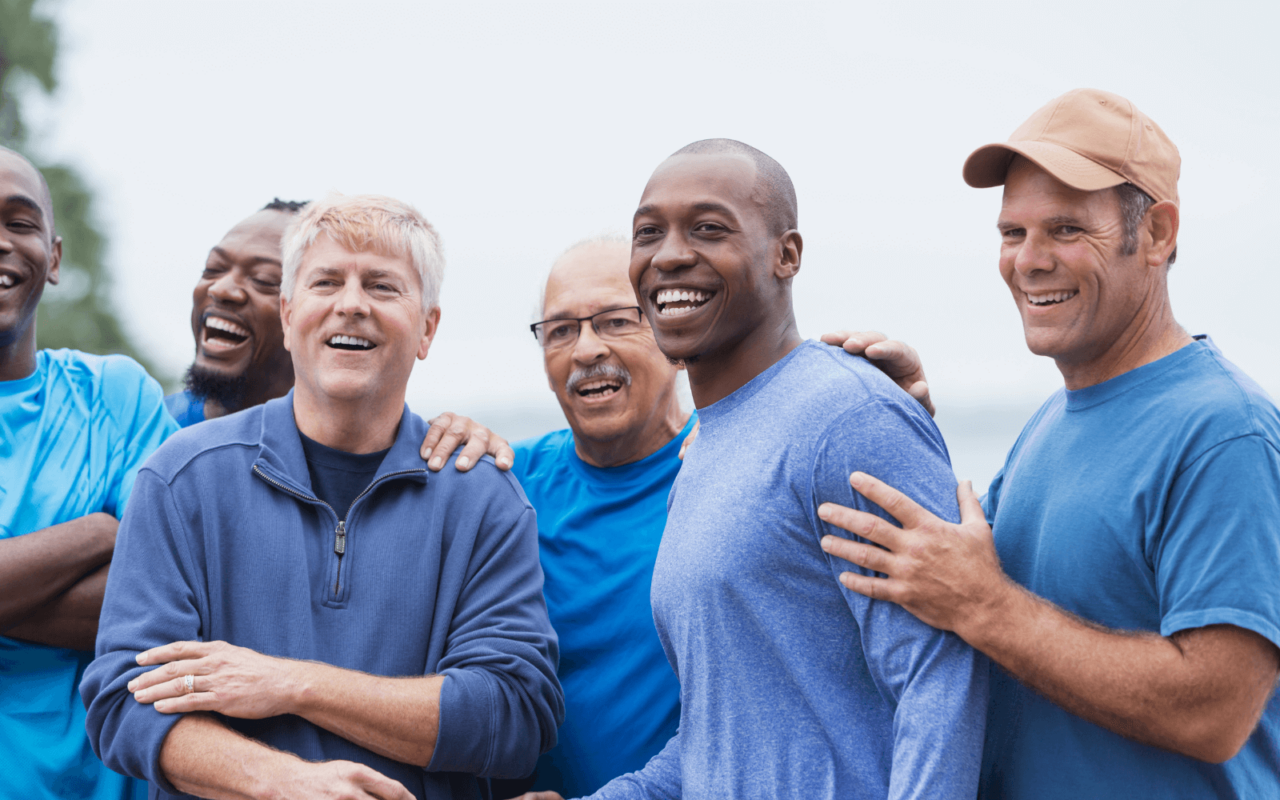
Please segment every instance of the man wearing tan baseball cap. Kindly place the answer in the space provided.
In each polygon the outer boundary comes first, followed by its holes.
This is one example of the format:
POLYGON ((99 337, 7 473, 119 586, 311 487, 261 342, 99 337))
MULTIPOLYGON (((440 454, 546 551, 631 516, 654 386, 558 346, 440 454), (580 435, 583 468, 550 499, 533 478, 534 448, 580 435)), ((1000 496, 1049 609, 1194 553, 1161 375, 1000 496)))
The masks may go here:
POLYGON ((1280 667, 1280 415, 1273 401, 1205 337, 1188 335, 1173 317, 1166 280, 1177 246, 1179 154, 1159 127, 1123 97, 1095 90, 1075 90, 1037 110, 1006 142, 978 148, 965 162, 964 179, 974 187, 1004 186, 998 227, 1002 241, 998 266, 1022 318, 1028 349, 1054 359, 1066 383, 1029 421, 982 500, 967 482, 960 487, 961 524, 945 523, 870 475, 853 474, 853 487, 897 517, 902 529, 871 515, 826 503, 819 515, 878 546, 827 536, 823 549, 888 577, 844 573, 840 579, 851 590, 900 604, 933 626, 954 631, 994 661, 981 798, 1280 797, 1280 700, 1273 696, 1280 667))

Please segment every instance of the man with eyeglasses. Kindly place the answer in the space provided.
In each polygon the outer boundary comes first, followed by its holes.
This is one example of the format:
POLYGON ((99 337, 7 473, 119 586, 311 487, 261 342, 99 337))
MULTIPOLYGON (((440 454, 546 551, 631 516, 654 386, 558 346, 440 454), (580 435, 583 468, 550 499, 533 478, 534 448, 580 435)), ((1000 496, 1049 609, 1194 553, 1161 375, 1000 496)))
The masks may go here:
MULTIPOLYGON (((653 624, 649 598, 651 576, 666 517, 666 500, 680 464, 678 449, 694 424, 693 415, 679 407, 676 388, 677 369, 660 353, 627 277, 631 245, 622 235, 585 240, 569 248, 553 265, 544 290, 541 321, 530 326, 542 348, 548 381, 568 421, 569 428, 516 444, 513 471, 536 509, 547 606, 562 649, 558 674, 566 695, 566 717, 558 733, 558 745, 539 759, 534 784, 570 797, 592 793, 616 776, 639 769, 674 735, 679 715, 679 684, 666 659, 653 624)), ((519 795, 531 782, 494 782, 495 798, 519 795)))

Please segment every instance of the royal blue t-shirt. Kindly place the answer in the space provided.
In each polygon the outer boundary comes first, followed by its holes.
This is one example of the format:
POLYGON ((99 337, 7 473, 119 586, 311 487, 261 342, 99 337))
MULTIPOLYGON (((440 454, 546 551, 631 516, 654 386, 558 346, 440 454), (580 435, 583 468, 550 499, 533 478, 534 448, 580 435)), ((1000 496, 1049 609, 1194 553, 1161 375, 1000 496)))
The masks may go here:
POLYGON ((197 423, 205 421, 204 399, 196 396, 187 389, 164 397, 164 405, 181 429, 197 423))
POLYGON ((986 713, 988 670, 984 659, 954 634, 934 630, 894 603, 872 600, 843 588, 837 577, 843 571, 866 571, 822 551, 819 541, 827 534, 848 535, 817 517, 818 506, 827 500, 886 516, 849 486, 849 474, 860 469, 897 487, 942 518, 958 520, 956 485, 943 439, 927 413, 869 362, 839 349, 809 340, 723 400, 699 409, 701 429, 672 490, 668 521, 654 571, 652 601, 658 634, 682 684, 679 733, 642 771, 617 778, 594 796, 600 800, 834 798, 842 800, 973 800, 977 786, 986 713))
POLYGON ((679 717, 679 684, 666 659, 654 626, 650 602, 652 573, 666 519, 667 498, 680 466, 678 450, 694 424, 693 416, 682 431, 664 447, 640 461, 612 468, 597 468, 586 463, 575 453, 572 431, 567 429, 515 444, 514 472, 537 514, 541 557, 549 615, 560 641, 559 677, 565 693, 566 716, 559 730, 559 744, 538 760, 536 788, 559 791, 566 799, 592 793, 614 777, 640 769, 675 734, 679 717))
MULTIPOLYGON (((177 427, 164 408, 160 386, 135 362, 123 356, 96 356, 65 349, 38 351, 35 373, 20 380, 0 382, 0 538, 20 536, 99 511, 121 517, 139 467, 177 427)), ((94 756, 85 732, 85 709, 77 691, 81 676, 94 654, 0 637, 0 797, 33 800, 73 798, 116 799, 131 796, 136 783, 108 769, 94 756)))
MULTIPOLYGON (((1216 624, 1236 625, 1280 645, 1280 415, 1271 399, 1206 339, 1103 383, 1077 391, 1060 390, 1029 420, 984 501, 1004 569, 1017 583, 1074 614, 1113 629, 1171 633, 1216 624)), ((1280 700, 1272 696, 1256 730, 1239 754, 1223 764, 1210 764, 1126 739, 1061 709, 993 665, 981 796, 988 799, 1280 797, 1280 700)))

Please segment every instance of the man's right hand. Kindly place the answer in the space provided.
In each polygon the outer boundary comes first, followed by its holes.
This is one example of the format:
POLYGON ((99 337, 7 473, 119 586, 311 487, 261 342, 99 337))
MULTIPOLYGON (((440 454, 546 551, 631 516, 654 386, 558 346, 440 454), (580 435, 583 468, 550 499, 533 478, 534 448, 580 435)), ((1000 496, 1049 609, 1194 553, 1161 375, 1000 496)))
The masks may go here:
POLYGON ((303 800, 314 798, 325 800, 414 800, 414 795, 402 784, 385 776, 366 765, 347 761, 330 761, 307 764, 305 769, 297 771, 276 786, 273 797, 303 800))
POLYGON ((530 792, 512 800, 563 800, 561 795, 553 791, 546 791, 542 792, 530 792))
POLYGON ((824 343, 841 347, 851 354, 864 356, 894 381, 901 388, 920 403, 931 416, 935 416, 935 408, 931 399, 922 363, 916 351, 905 343, 888 339, 885 335, 875 331, 865 332, 840 331, 826 334, 820 338, 824 343))

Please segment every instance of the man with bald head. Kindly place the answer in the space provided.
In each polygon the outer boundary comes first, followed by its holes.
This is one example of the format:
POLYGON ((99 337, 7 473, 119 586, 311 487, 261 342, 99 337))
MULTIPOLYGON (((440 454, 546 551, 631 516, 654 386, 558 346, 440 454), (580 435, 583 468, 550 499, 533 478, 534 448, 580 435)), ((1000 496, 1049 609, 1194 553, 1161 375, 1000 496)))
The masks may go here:
POLYGON ((817 504, 830 499, 856 503, 846 479, 854 469, 883 469, 909 485, 912 495, 949 518, 957 518, 954 483, 942 438, 924 409, 867 361, 799 336, 792 308, 790 283, 799 270, 803 241, 797 229, 796 196, 784 169, 766 154, 734 140, 710 140, 687 146, 657 167, 635 213, 629 276, 661 353, 687 368, 702 430, 670 492, 668 517, 654 571, 651 600, 658 636, 682 686, 679 731, 642 770, 617 778, 593 796, 604 799, 737 797, 972 798, 976 792, 987 682, 981 659, 957 637, 932 629, 892 604, 871 601, 841 589, 833 578, 851 565, 822 553, 819 542, 831 529, 817 517, 817 504))
POLYGON ((0 147, 0 673, 0 742, 4 742, 6 768, 0 771, 0 797, 121 799, 133 795, 135 782, 108 770, 94 755, 84 731, 85 709, 75 691, 92 652, 118 525, 141 464, 177 426, 163 408, 161 388, 134 361, 122 356, 95 356, 71 350, 36 349, 36 310, 46 284, 57 284, 63 246, 55 231, 51 197, 41 174, 20 154, 0 147))
MULTIPOLYGON (((680 465, 679 446, 694 424, 693 415, 679 408, 676 386, 677 369, 659 352, 627 276, 631 243, 623 236, 604 236, 578 242, 557 259, 546 281, 540 321, 531 326, 542 349, 548 381, 571 427, 516 444, 514 472, 536 510, 548 611, 561 642, 559 677, 566 695, 566 714, 557 746, 539 759, 534 786, 572 796, 590 794, 616 776, 640 769, 675 733, 679 715, 679 686, 667 663, 653 625, 649 594, 653 567, 666 517, 666 499, 680 465)), ((515 794, 522 784, 495 785, 498 798, 515 794)))

